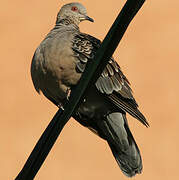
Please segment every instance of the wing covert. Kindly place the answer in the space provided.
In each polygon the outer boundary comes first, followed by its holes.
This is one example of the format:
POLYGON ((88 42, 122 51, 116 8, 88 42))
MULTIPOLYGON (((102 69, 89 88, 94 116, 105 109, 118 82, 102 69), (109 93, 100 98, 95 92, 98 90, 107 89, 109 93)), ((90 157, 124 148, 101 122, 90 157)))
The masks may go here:
MULTIPOLYGON (((148 126, 148 124, 145 118, 139 110, 138 111, 138 106, 132 94, 132 89, 130 88, 130 84, 128 80, 121 70, 120 66, 117 63, 112 57, 109 61, 109 62, 98 79, 96 83, 96 87, 99 91, 109 97, 107 98, 118 107, 124 111, 127 112, 140 121, 145 125, 148 126)), ((96 52, 100 46, 101 45, 101 41, 87 34, 82 33, 78 33, 74 38, 72 44, 72 48, 74 52, 74 55, 77 59, 76 67, 76 71, 79 73, 83 73, 87 64, 88 60, 93 60, 94 57, 96 52)))

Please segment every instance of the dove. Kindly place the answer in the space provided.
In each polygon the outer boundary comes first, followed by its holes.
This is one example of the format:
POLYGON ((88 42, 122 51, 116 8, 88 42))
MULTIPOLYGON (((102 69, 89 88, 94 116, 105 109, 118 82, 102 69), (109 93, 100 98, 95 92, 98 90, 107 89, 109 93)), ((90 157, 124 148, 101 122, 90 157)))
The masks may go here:
MULTIPOLYGON (((134 117, 147 127, 150 126, 143 114, 139 111, 137 103, 133 96, 129 81, 123 73, 120 67, 113 57, 111 57, 108 63, 100 76, 95 83, 90 86, 85 92, 84 99, 80 104, 78 108, 74 113, 73 117, 82 125, 88 128, 104 140, 106 140, 121 170, 126 176, 131 177, 142 172, 142 158, 138 147, 130 130, 126 116, 127 113, 134 117)), ((79 23, 86 20, 93 22, 94 20, 87 15, 86 7, 79 3, 70 3, 63 6, 58 13, 55 26, 47 35, 37 48, 32 59, 31 70, 32 81, 37 92, 42 94, 58 107, 63 107, 66 102, 68 101, 69 93, 78 83, 88 61, 92 61, 97 51, 101 44, 100 40, 88 34, 80 32, 79 23)))

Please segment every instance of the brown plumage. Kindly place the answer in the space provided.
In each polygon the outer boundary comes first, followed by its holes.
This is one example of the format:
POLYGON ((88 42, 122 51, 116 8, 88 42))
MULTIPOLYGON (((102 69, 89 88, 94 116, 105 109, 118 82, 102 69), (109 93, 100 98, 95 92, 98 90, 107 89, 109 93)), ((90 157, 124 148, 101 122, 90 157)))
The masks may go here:
MULTIPOLYGON (((132 94, 129 82, 122 72, 119 66, 115 60, 112 57, 103 72, 95 84, 90 87, 85 93, 84 102, 81 103, 78 109, 73 116, 79 123, 91 130, 107 141, 117 162, 124 174, 130 177, 142 171, 142 162, 140 152, 130 131, 126 117, 126 112, 133 116, 146 126, 149 125, 142 113, 138 110, 138 106, 132 94)), ((101 41, 87 34, 81 33, 78 26, 81 21, 86 20, 93 20, 87 16, 86 10, 80 3, 71 3, 62 7, 58 14, 56 24, 37 49, 33 57, 31 68, 32 79, 37 92, 41 92, 51 101, 58 106, 62 106, 67 100, 68 90, 73 88, 78 82, 83 72, 88 61, 92 61, 98 48, 100 47, 101 41)))

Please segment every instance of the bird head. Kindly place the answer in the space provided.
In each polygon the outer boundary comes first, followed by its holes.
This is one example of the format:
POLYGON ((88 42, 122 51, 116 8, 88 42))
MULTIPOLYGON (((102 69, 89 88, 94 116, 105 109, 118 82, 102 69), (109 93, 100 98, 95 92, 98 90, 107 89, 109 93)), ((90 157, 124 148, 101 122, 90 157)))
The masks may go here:
POLYGON ((65 5, 60 9, 60 10, 57 16, 57 21, 56 21, 57 23, 61 21, 60 20, 66 19, 73 23, 77 25, 79 25, 80 22, 86 20, 93 22, 95 21, 87 15, 87 13, 86 9, 82 4, 78 3, 70 3, 65 5))

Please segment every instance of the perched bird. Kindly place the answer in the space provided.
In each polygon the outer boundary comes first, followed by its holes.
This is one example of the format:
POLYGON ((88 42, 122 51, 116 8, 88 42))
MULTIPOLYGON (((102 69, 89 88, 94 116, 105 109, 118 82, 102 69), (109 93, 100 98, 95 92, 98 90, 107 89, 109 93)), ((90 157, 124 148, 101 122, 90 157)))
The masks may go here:
MULTIPOLYGON (((57 106, 60 107, 64 105, 68 100, 69 91, 76 85, 85 69, 87 62, 93 60, 95 54, 101 43, 98 39, 87 34, 80 32, 79 27, 79 23, 84 20, 93 21, 93 19, 88 16, 85 7, 79 3, 71 3, 63 6, 58 13, 55 27, 48 33, 46 37, 41 43, 36 50, 33 57, 31 67, 31 72, 32 80, 36 90, 38 93, 42 92, 45 96, 57 106)), ((127 112, 146 126, 150 126, 142 114, 138 109, 138 106, 132 94, 129 82, 121 70, 120 67, 112 57, 95 84, 92 85, 85 93, 84 100, 80 105, 78 109, 74 114, 75 119, 81 124, 94 132, 99 136, 108 142, 114 156, 123 173, 128 176, 131 177, 142 171, 142 162, 140 152, 129 128, 126 116, 127 112)))

